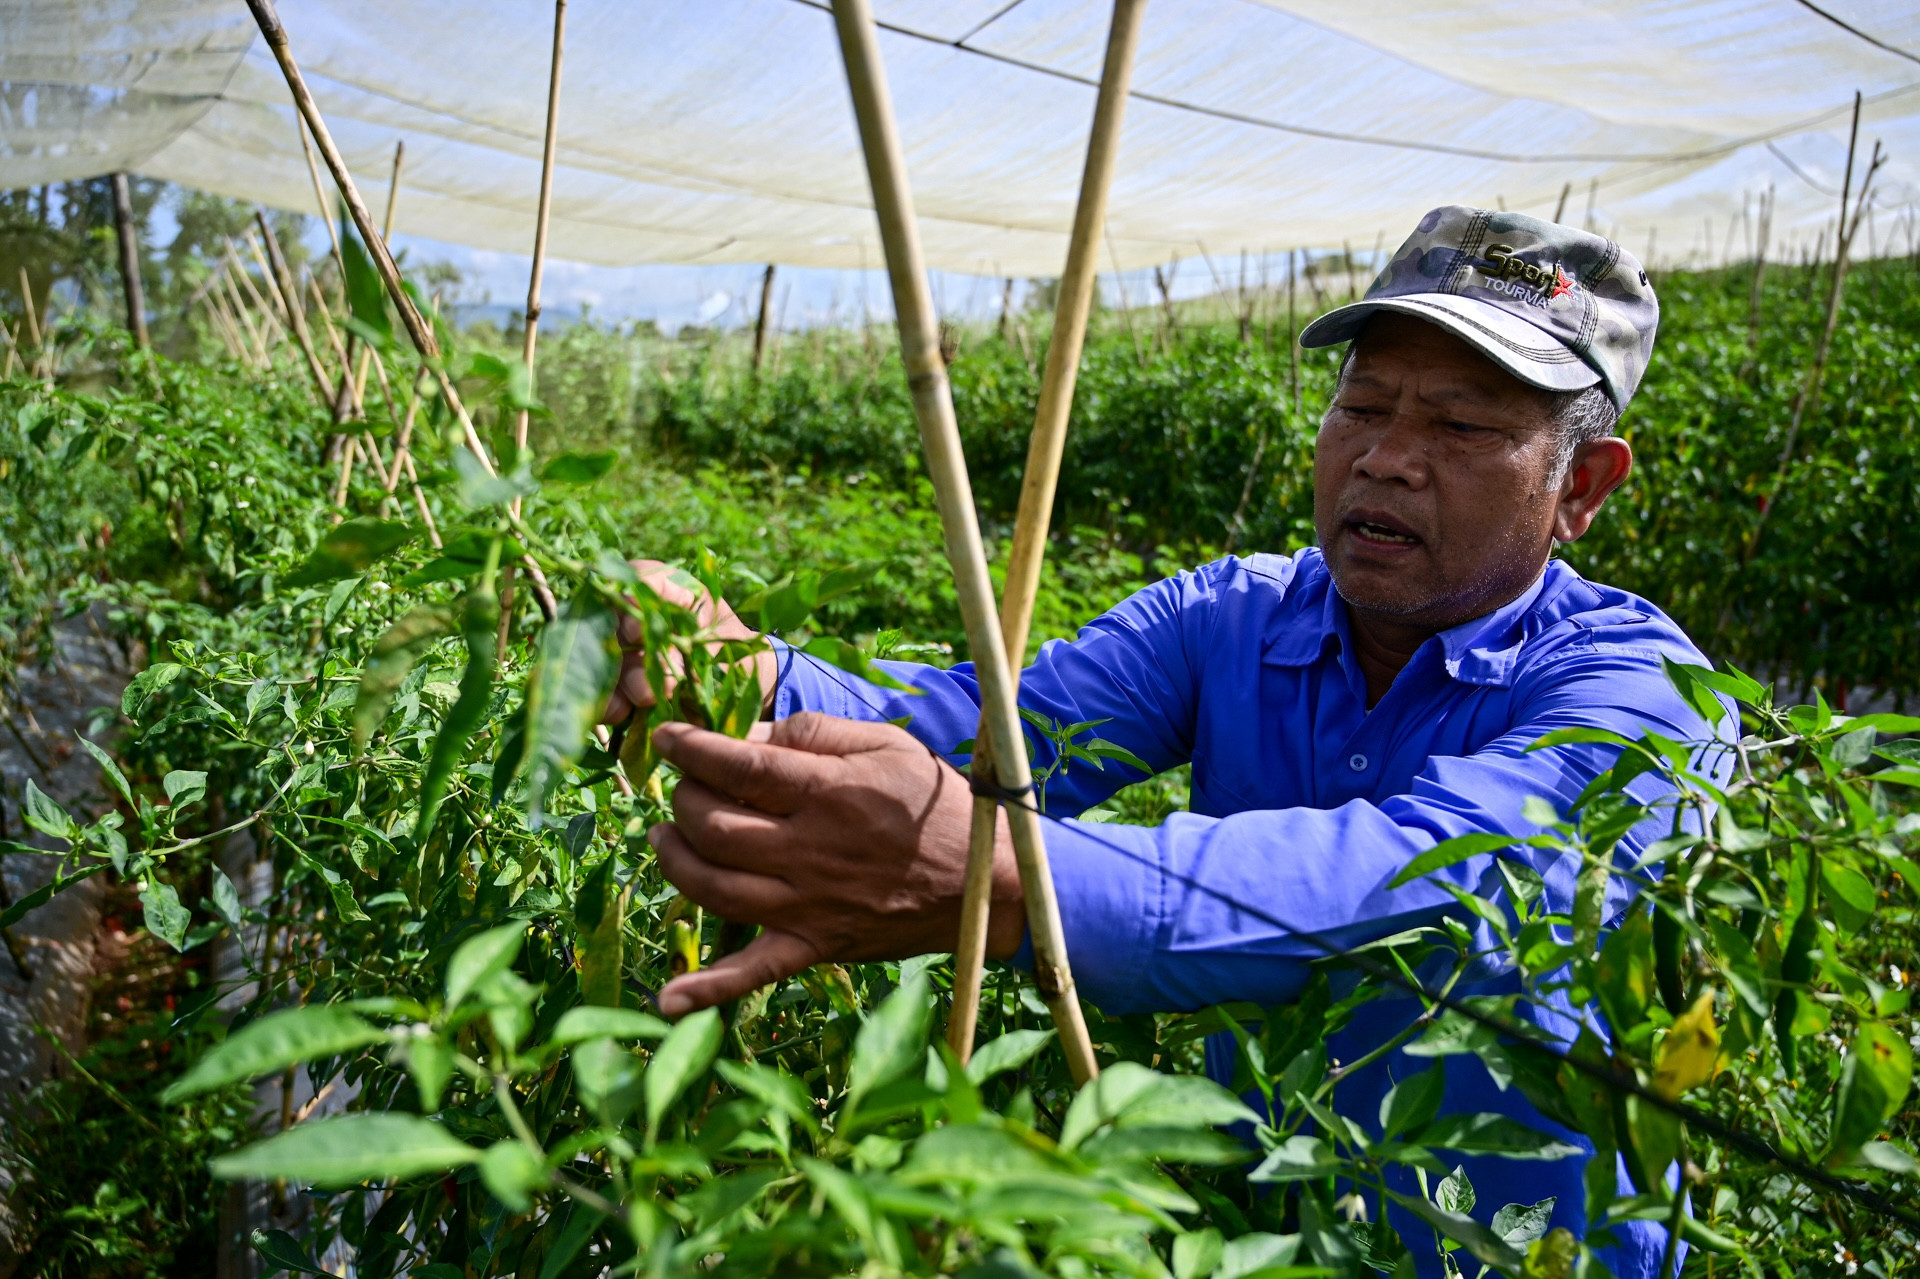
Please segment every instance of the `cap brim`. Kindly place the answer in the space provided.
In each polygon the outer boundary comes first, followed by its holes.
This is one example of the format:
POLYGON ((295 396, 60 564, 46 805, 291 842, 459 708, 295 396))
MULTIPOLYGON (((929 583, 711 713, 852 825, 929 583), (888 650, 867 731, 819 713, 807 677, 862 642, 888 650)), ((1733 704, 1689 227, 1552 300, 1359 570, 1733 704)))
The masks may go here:
POLYGON ((1355 338, 1372 315, 1384 311, 1409 315, 1428 321, 1457 336, 1524 383, 1548 390, 1574 392, 1600 384, 1601 375, 1559 340, 1541 328, 1497 306, 1470 297, 1433 293, 1403 295, 1355 302, 1329 312, 1305 326, 1299 337, 1300 346, 1311 348, 1329 346, 1355 338))

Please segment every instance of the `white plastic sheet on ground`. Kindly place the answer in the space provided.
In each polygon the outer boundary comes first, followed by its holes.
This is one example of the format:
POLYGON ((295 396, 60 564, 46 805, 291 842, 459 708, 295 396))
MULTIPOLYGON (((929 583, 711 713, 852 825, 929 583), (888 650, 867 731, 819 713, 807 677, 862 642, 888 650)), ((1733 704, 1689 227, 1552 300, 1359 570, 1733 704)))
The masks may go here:
MULTIPOLYGON (((1459 201, 1550 214, 1570 186, 1566 212, 1666 261, 1745 251, 1745 201, 1775 186, 1778 236, 1808 242, 1835 213, 1853 91, 1866 95, 1863 147, 1881 137, 1894 158, 1882 177, 1873 233, 1881 250, 1908 248, 1910 202, 1920 200, 1920 3, 1893 0, 1465 0, 1150 0, 1111 210, 1113 261, 1129 269, 1193 254, 1394 244, 1431 205, 1459 201)), ((590 263, 773 261, 831 267, 880 266, 880 254, 829 13, 814 0, 571 0, 551 251, 590 263)), ((287 91, 241 0, 0 0, 0 186, 18 187, 124 169, 240 198, 310 213, 315 205, 287 91)), ((294 49, 345 156, 378 209, 396 140, 407 142, 397 228, 420 236, 517 253, 531 245, 553 5, 536 0, 285 0, 280 9, 294 49)), ((1056 274, 1062 261, 1108 21, 1102 0, 875 0, 930 264, 963 273, 1056 274)))

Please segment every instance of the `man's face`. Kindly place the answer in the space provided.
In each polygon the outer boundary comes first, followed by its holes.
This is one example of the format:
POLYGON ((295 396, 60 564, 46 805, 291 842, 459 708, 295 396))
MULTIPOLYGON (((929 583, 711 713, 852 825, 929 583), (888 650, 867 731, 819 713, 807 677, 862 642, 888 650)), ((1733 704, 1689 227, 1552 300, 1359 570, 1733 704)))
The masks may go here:
POLYGON ((1315 467, 1315 518, 1318 537, 1337 588, 1351 608, 1439 631, 1500 607, 1529 586, 1548 558, 1562 486, 1555 474, 1555 436, 1548 393, 1523 384, 1454 336, 1414 317, 1381 312, 1365 328, 1318 437, 1315 467))

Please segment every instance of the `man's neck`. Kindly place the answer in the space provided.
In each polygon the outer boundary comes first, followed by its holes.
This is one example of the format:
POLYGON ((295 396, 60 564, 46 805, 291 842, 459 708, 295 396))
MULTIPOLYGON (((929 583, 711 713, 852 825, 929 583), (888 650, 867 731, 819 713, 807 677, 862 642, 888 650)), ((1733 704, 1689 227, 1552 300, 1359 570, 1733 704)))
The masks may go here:
POLYGON ((1418 649, 1442 628, 1364 610, 1346 604, 1355 657, 1367 683, 1367 706, 1370 711, 1379 702, 1418 649))

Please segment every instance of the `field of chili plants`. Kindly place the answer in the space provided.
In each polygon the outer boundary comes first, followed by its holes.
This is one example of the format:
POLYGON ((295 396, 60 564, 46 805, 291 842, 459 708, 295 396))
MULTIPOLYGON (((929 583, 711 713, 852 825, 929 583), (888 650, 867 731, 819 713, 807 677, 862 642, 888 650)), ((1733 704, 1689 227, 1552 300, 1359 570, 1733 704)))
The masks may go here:
MULTIPOLYGON (((289 348, 265 377, 201 339, 158 356, 79 316, 56 335, 60 357, 0 385, 5 662, 51 661, 55 618, 87 612, 144 658, 119 707, 103 708, 102 807, 71 812, 26 786, 5 855, 59 860, 53 886, 110 875, 180 962, 177 986, 144 1023, 8 1114, 25 1274, 205 1274, 167 1200, 141 1186, 251 1179, 304 1199, 304 1225, 254 1237, 267 1267, 368 1276, 948 1274, 1012 1276, 1600 1275, 1618 1223, 1653 1218, 1677 1227, 1667 1268, 1693 1275, 1920 1274, 1920 1117, 1911 1094, 1919 718, 1847 714, 1849 698, 1911 696, 1920 553, 1915 391, 1920 284, 1900 260, 1857 273, 1820 408, 1778 466, 1821 295, 1817 270, 1771 269, 1756 309, 1741 269, 1661 279, 1668 319, 1652 374, 1626 422, 1641 468, 1573 561, 1668 606, 1723 665, 1670 675, 1720 733, 1712 742, 1612 738, 1619 762, 1564 813, 1541 803, 1533 829, 1449 841, 1409 864, 1403 882, 1501 848, 1498 876, 1458 896, 1458 917, 1329 958, 1296 1004, 1090 1020, 1104 1072, 1076 1091, 1032 985, 1012 967, 989 974, 979 1049, 964 1068, 945 1051, 946 957, 819 969, 670 1025, 650 1005, 664 980, 742 941, 662 881, 643 832, 671 812, 674 775, 647 750, 649 728, 671 717, 742 735, 761 711, 751 651, 638 580, 629 557, 666 558, 686 585, 734 600, 750 624, 857 676, 877 657, 964 658, 899 366, 878 333, 792 337, 757 377, 729 342, 685 343, 578 327, 546 345, 537 394, 501 334, 440 332, 441 370, 473 409, 469 433, 436 380, 398 349, 379 296, 351 288, 337 323, 383 354, 390 387, 351 428, 379 462, 359 467, 289 348), (1574 1156, 1573 1133, 1596 1148, 1579 1235, 1551 1225, 1555 1204, 1477 1202, 1469 1164, 1574 1156), (1404 1011, 1394 1048, 1427 1063, 1364 1113, 1347 1102, 1326 1038, 1374 1000, 1404 1011), (639 625, 655 678, 680 670, 678 694, 603 736, 621 618, 639 625), (1448 1076, 1471 1063, 1532 1100, 1556 1131, 1438 1110, 1448 1076), (250 903, 220 866, 223 846, 242 838, 272 863, 274 893, 250 903), (249 1087, 299 1078, 330 1105, 259 1114, 249 1087), (1591 1011, 1572 1043, 1544 1038, 1526 1010, 1565 1002, 1591 1011), (1652 817, 1672 830, 1637 863, 1614 855, 1622 833, 1652 817), (1236 1052, 1233 1088, 1204 1076, 1201 1043, 1225 1033, 1236 1052), (237 943, 246 973, 236 993, 194 957, 237 943), (1572 900, 1547 895, 1543 868, 1577 866, 1572 900), (417 462, 418 500, 397 479, 403 437, 417 462), (532 411, 531 448, 515 449, 511 419, 532 411)), ((1065 633, 1136 585, 1234 546, 1285 552, 1309 540, 1311 428, 1333 372, 1324 353, 1293 363, 1287 332, 1193 322, 1141 336, 1111 323, 1089 343, 1036 638, 1065 633)), ((1037 388, 1028 335, 962 334, 951 376, 988 529, 1006 531, 1037 388)), ((1185 802, 1177 775, 1120 791, 1102 817, 1154 823, 1185 802)))

